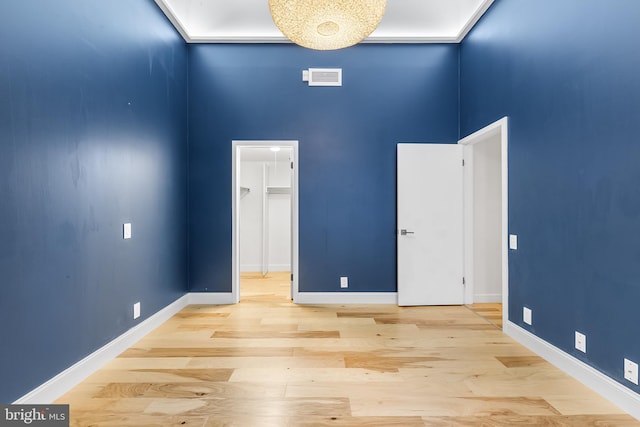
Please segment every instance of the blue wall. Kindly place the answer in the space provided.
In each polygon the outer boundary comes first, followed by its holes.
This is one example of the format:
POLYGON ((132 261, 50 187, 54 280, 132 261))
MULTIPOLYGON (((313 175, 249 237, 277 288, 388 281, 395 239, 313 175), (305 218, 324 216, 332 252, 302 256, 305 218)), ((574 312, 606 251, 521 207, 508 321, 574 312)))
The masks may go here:
POLYGON ((510 232, 519 235, 519 250, 510 254, 510 320, 628 386, 632 384, 623 380, 623 357, 638 361, 640 352, 637 328, 640 323, 640 238, 640 145, 638 138, 640 127, 640 57, 638 53, 640 4, 637 0, 545 0, 529 1, 497 0, 479 24, 465 40, 461 48, 461 134, 466 135, 505 115, 509 116, 509 214, 510 232), (575 330, 587 335, 587 356, 573 348, 575 330), (521 322, 523 305, 533 309, 533 327, 521 322))
POLYGON ((640 231, 640 146, 636 140, 640 103, 640 59, 637 48, 640 3, 635 0, 539 0, 535 2, 497 0, 462 45, 362 45, 336 52, 316 52, 289 45, 186 45, 151 0, 71 1, 5 0, 0 22, 0 352, 0 402, 11 402, 138 323, 131 320, 132 303, 142 301, 143 319, 181 296, 188 287, 194 291, 231 291, 231 141, 235 139, 296 139, 300 141, 300 291, 339 291, 338 276, 350 275, 350 291, 395 291, 395 143, 421 141, 450 143, 506 115, 510 117, 510 232, 520 235, 519 251, 510 253, 510 320, 622 382, 622 358, 639 359, 640 343, 633 328, 640 323, 640 281, 640 241, 634 238, 640 231), (311 67, 344 68, 343 88, 311 88, 301 81, 301 70, 311 67), (575 329, 588 335, 587 356, 572 349, 575 329), (134 239, 125 242, 120 236, 123 222, 133 222, 134 239), (533 327, 520 322, 523 305, 533 308, 533 327))
POLYGON ((10 403, 181 296, 186 289, 186 234, 187 47, 152 0, 63 0, 57 1, 3 0, 0 23, 0 402, 10 403), (122 223, 133 222, 133 240, 122 240, 122 223), (142 302, 142 317, 134 323, 131 308, 136 301, 142 302))
POLYGON ((231 140, 278 139, 299 140, 300 291, 339 291, 339 275, 349 275, 349 291, 396 291, 395 155, 397 142, 423 141, 453 143, 458 138, 458 45, 361 45, 340 51, 322 52, 308 50, 292 45, 191 45, 189 55, 190 112, 189 203, 189 266, 191 291, 231 292, 231 140), (344 87, 309 87, 301 78, 302 70, 312 67, 343 67, 344 87))

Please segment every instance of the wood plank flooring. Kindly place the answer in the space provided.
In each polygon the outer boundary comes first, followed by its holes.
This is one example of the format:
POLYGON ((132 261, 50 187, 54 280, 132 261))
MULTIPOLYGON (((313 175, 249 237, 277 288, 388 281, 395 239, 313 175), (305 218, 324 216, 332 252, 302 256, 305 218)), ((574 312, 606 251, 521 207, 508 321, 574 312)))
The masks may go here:
POLYGON ((639 422, 504 335, 497 327, 464 307, 400 307, 389 305, 296 306, 288 300, 288 274, 277 274, 261 280, 255 276, 243 277, 241 304, 221 306, 189 306, 57 401, 70 404, 72 426, 200 426, 359 426, 378 427, 404 426, 639 426, 639 422))
POLYGON ((471 310, 491 323, 492 323, 502 330, 503 325, 502 318, 502 303, 477 303, 473 304, 470 304, 466 306, 471 310))

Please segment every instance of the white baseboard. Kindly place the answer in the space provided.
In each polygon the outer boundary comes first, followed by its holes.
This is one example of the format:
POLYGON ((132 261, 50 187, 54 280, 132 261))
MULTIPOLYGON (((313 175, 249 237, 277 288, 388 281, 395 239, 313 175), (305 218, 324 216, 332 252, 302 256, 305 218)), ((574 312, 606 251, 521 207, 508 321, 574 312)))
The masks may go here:
MULTIPOLYGON (((54 401, 99 369, 189 304, 233 304, 232 293, 189 293, 174 302, 80 361, 14 402, 16 404, 47 404, 54 401)), ((588 365, 534 335, 511 322, 507 322, 504 327, 504 332, 563 371, 572 376, 627 412, 634 417, 640 420, 640 395, 627 388, 588 365)), ((303 292, 298 294, 295 302, 301 304, 397 304, 397 293, 369 293, 347 292, 325 293, 303 292)))
POLYGON ((273 264, 269 266, 269 272, 290 272, 291 270, 290 264, 273 264))
POLYGON ((485 294, 474 294, 473 299, 474 303, 502 303, 502 294, 500 293, 487 293, 485 294))
POLYGON ((243 265, 240 265, 240 272, 245 273, 252 273, 261 272, 262 270, 262 266, 260 265, 256 265, 247 264, 243 265))
POLYGON ((232 293, 223 293, 201 292, 193 292, 188 295, 188 304, 211 305, 223 305, 236 304, 232 293))
POLYGON ((14 404, 48 404, 54 401, 130 347, 189 304, 189 295, 185 295, 132 328, 94 352, 33 390, 14 402, 14 404))
MULTIPOLYGON (((202 304, 225 305, 235 303, 232 293, 191 292, 183 296, 86 357, 15 401, 14 404, 48 404, 53 402, 134 344, 188 305, 195 304, 202 304)), ((397 293, 364 293, 342 292, 340 293, 300 293, 297 303, 304 304, 397 304, 397 293)))
MULTIPOLYGON (((573 377, 636 418, 640 421, 640 395, 578 359, 561 350, 515 324, 509 321, 504 326, 503 331, 520 343, 569 375, 573 377)), ((622 361, 620 365, 621 373, 623 368, 622 361)))
POLYGON ((397 305, 397 292, 300 292, 294 298, 295 304, 352 304, 392 304, 397 305))

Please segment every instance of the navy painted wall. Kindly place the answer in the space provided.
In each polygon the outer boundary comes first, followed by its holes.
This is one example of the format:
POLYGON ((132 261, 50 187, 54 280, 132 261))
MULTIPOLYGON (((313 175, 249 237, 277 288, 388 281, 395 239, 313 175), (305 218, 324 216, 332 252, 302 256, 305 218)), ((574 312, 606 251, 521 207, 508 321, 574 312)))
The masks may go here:
POLYGON ((0 23, 0 402, 12 402, 184 294, 186 287, 186 234, 187 47, 152 0, 62 0, 58 1, 3 0, 0 23), (133 240, 122 240, 122 223, 133 222, 133 240), (131 308, 136 301, 142 302, 142 317, 134 323, 131 308))
POLYGON ((292 45, 191 45, 189 55, 190 112, 189 199, 189 266, 191 291, 231 292, 231 140, 280 139, 299 140, 300 226, 300 291, 339 291, 339 275, 349 275, 350 291, 396 291, 395 153, 397 143, 421 141, 452 143, 458 138, 458 45, 361 45, 340 51, 322 52, 308 50, 292 45), (302 79, 302 70, 312 67, 343 67, 344 87, 309 87, 302 79))
POLYGON ((623 357, 640 362, 640 341, 638 337, 640 289, 640 160, 640 57, 638 53, 640 4, 637 0, 545 0, 529 1, 497 0, 487 14, 465 40, 461 49, 461 134, 466 135, 503 116, 509 116, 509 214, 510 232, 519 235, 519 250, 510 254, 510 320, 628 386, 633 385, 623 380, 623 357), (576 330, 587 335, 587 355, 574 350, 574 334, 576 330), (523 305, 533 309, 533 327, 521 322, 523 305))

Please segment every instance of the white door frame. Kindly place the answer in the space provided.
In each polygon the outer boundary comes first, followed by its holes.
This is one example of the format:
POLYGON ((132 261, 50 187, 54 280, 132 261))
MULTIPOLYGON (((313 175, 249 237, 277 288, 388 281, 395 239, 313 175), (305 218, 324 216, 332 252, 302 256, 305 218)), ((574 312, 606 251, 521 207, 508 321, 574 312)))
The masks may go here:
POLYGON ((240 163, 240 148, 247 147, 270 147, 275 146, 292 148, 293 174, 293 179, 291 191, 291 239, 292 243, 291 247, 292 263, 291 267, 292 279, 292 298, 296 303, 299 291, 298 282, 298 260, 299 256, 298 217, 298 140, 253 140, 245 141, 233 140, 232 145, 232 299, 234 303, 238 303, 240 299, 240 248, 239 241, 240 235, 239 231, 240 225, 240 185, 239 181, 240 163))
POLYGON ((508 321, 508 301, 509 287, 508 264, 508 143, 508 117, 503 118, 485 127, 462 139, 458 143, 464 145, 465 154, 464 183, 465 181, 464 202, 464 261, 466 282, 465 299, 466 304, 473 303, 474 289, 473 271, 474 259, 473 250, 474 246, 473 237, 473 193, 471 184, 473 180, 473 155, 467 156, 467 150, 472 150, 474 144, 480 143, 491 137, 499 136, 501 141, 501 176, 502 180, 501 197, 501 251, 502 273, 502 310, 503 326, 508 321))

